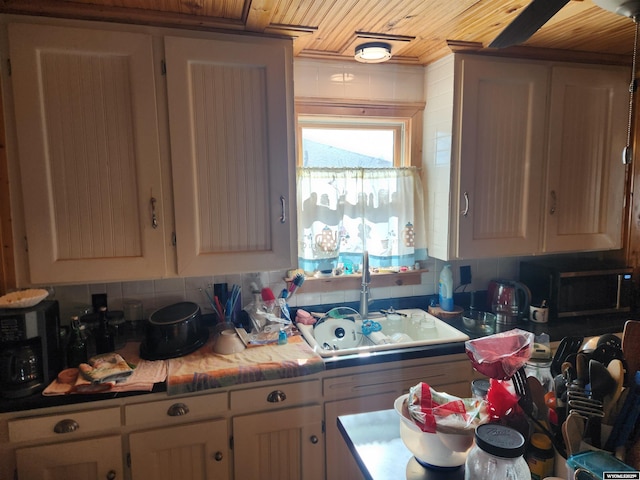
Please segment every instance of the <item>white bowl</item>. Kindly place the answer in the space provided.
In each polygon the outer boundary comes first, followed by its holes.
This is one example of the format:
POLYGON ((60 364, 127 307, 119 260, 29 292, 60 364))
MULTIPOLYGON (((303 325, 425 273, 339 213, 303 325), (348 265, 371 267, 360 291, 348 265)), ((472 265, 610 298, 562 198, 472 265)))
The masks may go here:
POLYGON ((408 410, 402 406, 410 395, 406 394, 397 398, 394 403, 394 407, 400 418, 400 435, 403 442, 419 462, 426 466, 431 466, 441 468, 458 467, 464 464, 468 453, 474 442, 473 431, 468 435, 445 434, 440 432, 432 433, 423 432, 408 416, 408 410))
POLYGON ((244 344, 235 330, 236 329, 226 329, 219 332, 213 344, 213 351, 216 353, 226 355, 241 352, 246 348, 244 344))
POLYGON ((0 308, 26 308, 34 306, 38 304, 48 296, 48 291, 43 289, 28 289, 10 293, 0 297, 0 308))

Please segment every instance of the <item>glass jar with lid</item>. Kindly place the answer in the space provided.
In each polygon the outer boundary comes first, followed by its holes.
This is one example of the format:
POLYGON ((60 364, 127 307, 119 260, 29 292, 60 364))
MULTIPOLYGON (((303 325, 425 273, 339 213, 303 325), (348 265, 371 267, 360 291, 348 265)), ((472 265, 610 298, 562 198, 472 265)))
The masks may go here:
POLYGON ((523 456, 525 451, 525 439, 518 431, 506 426, 489 423, 477 427, 475 434, 475 444, 468 454, 465 464, 465 480, 492 479, 521 480, 530 480, 531 476, 527 463, 523 456))
POLYGON ((528 377, 532 376, 538 379, 544 390, 544 392, 555 392, 555 384, 553 376, 550 369, 552 363, 551 359, 532 359, 534 358, 528 360, 525 366, 525 371, 528 377))

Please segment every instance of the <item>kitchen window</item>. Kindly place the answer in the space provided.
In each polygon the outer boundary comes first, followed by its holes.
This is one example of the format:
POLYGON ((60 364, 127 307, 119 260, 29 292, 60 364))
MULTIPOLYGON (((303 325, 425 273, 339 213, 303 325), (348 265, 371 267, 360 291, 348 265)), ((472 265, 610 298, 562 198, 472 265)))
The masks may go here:
POLYGON ((415 139, 413 134, 421 129, 419 118, 420 107, 404 108, 388 105, 383 106, 305 103, 297 102, 297 178, 298 246, 299 267, 307 271, 330 271, 342 265, 347 273, 361 263, 363 250, 369 251, 370 266, 393 269, 411 268, 419 261, 426 258, 422 182, 416 165, 420 159, 412 159, 412 153, 419 152, 420 134, 415 139))

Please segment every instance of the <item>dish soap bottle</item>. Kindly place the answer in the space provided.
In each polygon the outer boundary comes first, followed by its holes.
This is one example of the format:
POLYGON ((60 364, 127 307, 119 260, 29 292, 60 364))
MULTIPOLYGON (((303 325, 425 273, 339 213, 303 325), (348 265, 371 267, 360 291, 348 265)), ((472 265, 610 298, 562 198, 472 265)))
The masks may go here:
POLYGON ((440 274, 439 281, 439 302, 440 308, 444 311, 451 312, 454 310, 453 293, 453 277, 450 264, 445 264, 440 274))

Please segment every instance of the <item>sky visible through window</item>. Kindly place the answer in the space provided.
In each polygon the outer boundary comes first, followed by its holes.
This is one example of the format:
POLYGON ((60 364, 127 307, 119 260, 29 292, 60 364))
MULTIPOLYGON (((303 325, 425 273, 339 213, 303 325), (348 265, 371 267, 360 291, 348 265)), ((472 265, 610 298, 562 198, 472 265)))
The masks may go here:
POLYGON ((390 129, 343 129, 321 128, 302 128, 303 165, 307 167, 351 167, 374 168, 387 168, 393 166, 394 144, 394 131, 390 129))

